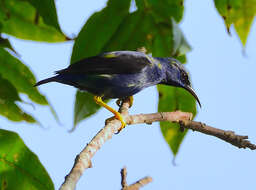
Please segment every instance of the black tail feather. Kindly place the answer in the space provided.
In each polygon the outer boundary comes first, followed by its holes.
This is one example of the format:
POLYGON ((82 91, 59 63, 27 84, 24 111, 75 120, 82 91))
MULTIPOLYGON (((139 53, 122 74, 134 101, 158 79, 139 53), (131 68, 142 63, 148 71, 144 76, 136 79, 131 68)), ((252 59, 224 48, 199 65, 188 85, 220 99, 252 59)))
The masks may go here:
POLYGON ((48 78, 40 81, 35 84, 34 87, 47 83, 56 81, 56 76, 50 78, 48 78))

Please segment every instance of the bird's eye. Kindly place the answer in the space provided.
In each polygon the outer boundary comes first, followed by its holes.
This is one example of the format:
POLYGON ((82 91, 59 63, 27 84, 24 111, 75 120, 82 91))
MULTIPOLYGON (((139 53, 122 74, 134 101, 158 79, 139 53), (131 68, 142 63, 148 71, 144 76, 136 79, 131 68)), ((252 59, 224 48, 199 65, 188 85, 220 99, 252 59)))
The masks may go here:
POLYGON ((185 79, 189 78, 188 77, 186 73, 184 72, 180 73, 182 74, 182 78, 185 79))
POLYGON ((188 74, 186 72, 182 72, 181 75, 182 75, 182 79, 185 84, 190 85, 190 80, 189 82, 188 74))

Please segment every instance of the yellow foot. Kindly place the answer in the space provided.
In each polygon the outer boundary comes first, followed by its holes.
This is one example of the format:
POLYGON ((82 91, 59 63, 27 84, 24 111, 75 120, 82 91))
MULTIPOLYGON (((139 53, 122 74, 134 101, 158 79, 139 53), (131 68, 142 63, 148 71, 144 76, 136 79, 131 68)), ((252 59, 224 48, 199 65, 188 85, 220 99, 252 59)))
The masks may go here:
POLYGON ((121 122, 121 126, 116 134, 120 133, 120 132, 124 127, 125 129, 126 124, 122 116, 118 111, 116 115, 115 113, 115 118, 119 120, 121 122))
MULTIPOLYGON (((94 96, 94 101, 98 104, 104 107, 115 115, 115 118, 119 120, 121 123, 121 127, 118 131, 117 133, 118 133, 125 127, 126 123, 125 123, 123 118, 121 114, 117 111, 112 108, 102 101, 102 98, 98 96, 94 96)), ((112 119, 111 117, 110 119, 112 119)))
MULTIPOLYGON (((128 96, 130 97, 127 97, 129 101, 130 106, 128 107, 132 107, 134 99, 133 100, 133 96, 128 96)), ((121 106, 121 102, 125 99, 118 99, 116 102, 116 104, 120 107, 121 106)))

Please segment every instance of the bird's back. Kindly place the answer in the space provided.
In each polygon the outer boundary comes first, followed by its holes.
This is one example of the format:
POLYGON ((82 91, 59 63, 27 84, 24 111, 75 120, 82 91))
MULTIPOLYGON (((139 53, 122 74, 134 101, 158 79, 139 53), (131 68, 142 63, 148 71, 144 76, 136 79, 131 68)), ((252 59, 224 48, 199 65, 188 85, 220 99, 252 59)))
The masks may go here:
POLYGON ((144 88, 154 85, 158 84, 162 79, 163 75, 163 71, 162 66, 160 61, 153 58, 152 57, 140 52, 128 51, 118 51, 116 52, 111 52, 88 58, 82 60, 69 66, 68 68, 58 71, 56 76, 39 82, 38 85, 49 82, 53 81, 58 82, 76 87, 81 90, 85 90, 91 93, 99 96, 103 96, 107 98, 120 98, 130 96, 138 92, 144 88))

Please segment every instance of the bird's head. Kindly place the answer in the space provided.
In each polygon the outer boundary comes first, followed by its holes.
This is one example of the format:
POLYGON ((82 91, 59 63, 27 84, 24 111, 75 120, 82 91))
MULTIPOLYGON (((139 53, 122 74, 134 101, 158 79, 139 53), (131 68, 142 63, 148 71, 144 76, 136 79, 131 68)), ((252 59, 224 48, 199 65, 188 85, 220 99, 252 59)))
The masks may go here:
POLYGON ((174 86, 183 88, 193 95, 193 96, 197 101, 200 107, 201 107, 201 104, 194 90, 192 89, 190 81, 188 74, 182 64, 177 60, 173 58, 160 58, 163 60, 159 60, 166 66, 166 76, 163 82, 164 84, 174 86))

